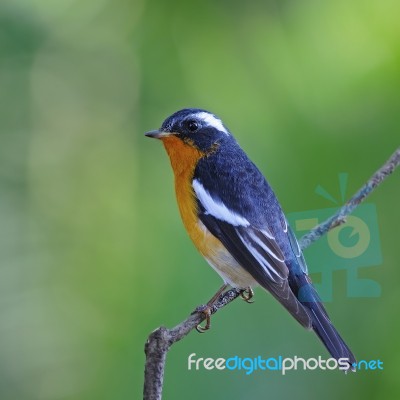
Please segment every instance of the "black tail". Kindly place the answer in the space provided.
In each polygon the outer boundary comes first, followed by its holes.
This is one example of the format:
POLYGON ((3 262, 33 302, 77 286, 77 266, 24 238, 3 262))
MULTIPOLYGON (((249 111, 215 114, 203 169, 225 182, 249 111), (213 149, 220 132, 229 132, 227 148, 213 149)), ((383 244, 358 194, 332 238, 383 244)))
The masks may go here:
POLYGON ((333 325, 326 313, 326 312, 321 303, 316 303, 310 307, 312 319, 312 327, 333 358, 337 360, 344 358, 348 360, 349 369, 355 370, 353 363, 357 362, 351 351, 333 325))
POLYGON ((315 289, 311 284, 308 284, 302 287, 302 289, 298 295, 298 299, 309 312, 312 323, 312 328, 332 356, 337 360, 344 358, 348 360, 348 369, 355 370, 353 364, 357 362, 351 351, 333 325, 315 289))

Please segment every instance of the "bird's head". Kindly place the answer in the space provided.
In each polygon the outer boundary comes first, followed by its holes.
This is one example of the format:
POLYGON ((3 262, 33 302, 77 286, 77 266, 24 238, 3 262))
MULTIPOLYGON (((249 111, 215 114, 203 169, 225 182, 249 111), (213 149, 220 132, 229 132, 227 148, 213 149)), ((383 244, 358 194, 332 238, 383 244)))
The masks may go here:
POLYGON ((219 143, 231 137, 231 135, 220 119, 210 112, 200 109, 189 108, 178 111, 173 114, 164 121, 160 129, 152 131, 146 133, 146 136, 153 138, 161 139, 168 151, 171 146, 179 146, 183 145, 188 146, 204 154, 206 154, 218 147, 219 143))

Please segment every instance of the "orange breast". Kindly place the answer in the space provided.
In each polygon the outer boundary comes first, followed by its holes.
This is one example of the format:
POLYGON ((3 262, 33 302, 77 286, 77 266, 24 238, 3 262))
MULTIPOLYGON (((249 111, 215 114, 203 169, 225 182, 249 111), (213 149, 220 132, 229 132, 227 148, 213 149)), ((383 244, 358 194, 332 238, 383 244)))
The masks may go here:
POLYGON ((204 255, 204 247, 202 243, 204 240, 204 230, 200 228, 198 221, 195 196, 192 185, 192 180, 197 162, 206 155, 189 144, 187 144, 175 136, 170 136, 163 139, 163 143, 168 154, 169 155, 175 178, 175 188, 178 205, 183 222, 192 240, 200 252, 204 255))
POLYGON ((208 262, 221 276, 225 281, 235 287, 254 287, 258 285, 254 280, 234 259, 219 240, 213 235, 208 230, 199 220, 196 207, 197 205, 192 185, 194 171, 198 161, 206 155, 194 147, 183 142, 178 138, 174 136, 170 136, 162 139, 165 147, 170 159, 175 178, 175 188, 177 200, 181 216, 185 227, 188 232, 191 239, 201 254, 205 257, 208 262))

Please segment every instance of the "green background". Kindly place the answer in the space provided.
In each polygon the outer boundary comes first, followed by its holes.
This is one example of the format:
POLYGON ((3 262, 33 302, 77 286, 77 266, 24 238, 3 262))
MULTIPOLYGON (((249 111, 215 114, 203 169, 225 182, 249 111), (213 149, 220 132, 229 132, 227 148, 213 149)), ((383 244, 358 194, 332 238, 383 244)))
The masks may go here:
MULTIPOLYGON (((185 318, 194 307, 208 300, 222 282, 198 254, 184 232, 175 203, 171 169, 161 143, 145 138, 142 132, 159 127, 163 119, 177 109, 189 106, 209 109, 219 115, 270 181, 287 213, 332 207, 331 203, 313 192, 318 184, 338 198, 338 173, 349 172, 348 196, 356 190, 399 146, 400 104, 400 3, 394 0, 267 1, 57 0, 1 0, 0 11, 0 400, 141 399, 144 357, 143 348, 147 335, 159 325, 173 326, 185 318)), ((329 356, 314 335, 302 329, 270 296, 257 289, 253 306, 238 300, 213 318, 213 329, 205 335, 191 334, 169 351, 165 379, 165 399, 277 399, 342 398, 391 399, 400 397, 399 292, 400 269, 398 260, 400 179, 398 171, 368 198, 377 207, 383 264, 363 270, 363 276, 379 282, 383 294, 377 298, 347 298, 345 271, 335 272, 333 299, 327 306, 333 321, 359 359, 382 359, 384 371, 363 371, 348 375, 338 372, 295 372, 282 376, 276 372, 256 372, 248 377, 241 371, 187 371, 187 356, 195 352, 199 357, 264 356, 329 356)))

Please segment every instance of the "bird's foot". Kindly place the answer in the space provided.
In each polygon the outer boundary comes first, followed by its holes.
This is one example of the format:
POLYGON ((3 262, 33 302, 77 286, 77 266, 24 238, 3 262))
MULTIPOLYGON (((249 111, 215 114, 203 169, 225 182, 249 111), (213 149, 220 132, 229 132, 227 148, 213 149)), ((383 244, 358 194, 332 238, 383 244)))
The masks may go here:
POLYGON ((191 314, 197 313, 201 313, 206 318, 204 318, 206 322, 204 326, 198 325, 197 325, 196 329, 199 333, 203 333, 211 328, 211 317, 212 311, 211 311, 214 304, 219 298, 228 286, 228 284, 224 283, 211 299, 210 299, 206 305, 202 305, 196 308, 195 311, 191 314))
POLYGON ((206 322, 204 326, 202 326, 199 323, 196 327, 197 332, 202 333, 204 333, 211 328, 211 308, 209 304, 205 305, 198 306, 194 312, 203 314, 204 317, 206 322))
POLYGON ((255 302, 251 299, 254 297, 254 292, 251 287, 249 287, 241 291, 240 295, 245 302, 250 304, 255 302))

